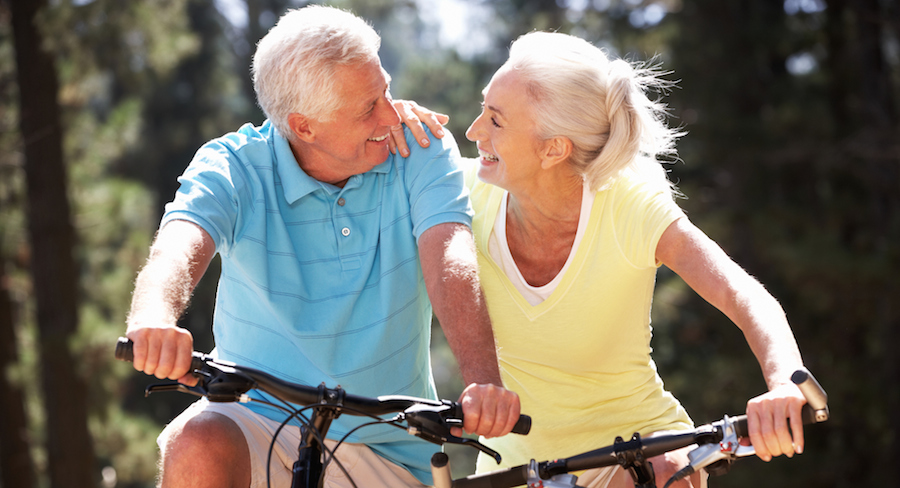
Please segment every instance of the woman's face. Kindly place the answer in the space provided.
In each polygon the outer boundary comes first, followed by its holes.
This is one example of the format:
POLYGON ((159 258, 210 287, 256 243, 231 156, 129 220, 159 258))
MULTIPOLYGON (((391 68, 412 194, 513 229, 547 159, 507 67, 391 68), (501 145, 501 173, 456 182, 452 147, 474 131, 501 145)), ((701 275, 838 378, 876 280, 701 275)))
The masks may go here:
POLYGON ((536 126, 525 87, 516 71, 505 67, 501 67, 483 92, 484 99, 482 112, 466 131, 466 138, 476 143, 479 153, 479 164, 478 177, 484 182, 496 185, 511 192, 525 188, 534 181, 535 176, 541 169, 540 149, 542 144, 536 133, 536 126))

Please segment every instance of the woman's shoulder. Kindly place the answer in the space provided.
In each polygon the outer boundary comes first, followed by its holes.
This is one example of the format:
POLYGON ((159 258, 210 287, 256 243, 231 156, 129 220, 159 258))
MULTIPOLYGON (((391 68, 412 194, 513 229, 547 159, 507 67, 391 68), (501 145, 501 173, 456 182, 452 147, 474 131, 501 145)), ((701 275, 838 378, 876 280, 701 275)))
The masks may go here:
POLYGON ((623 171, 599 192, 608 191, 616 201, 663 199, 667 201, 673 201, 676 194, 675 188, 667 179, 661 166, 655 163, 656 167, 644 168, 629 168, 623 171))

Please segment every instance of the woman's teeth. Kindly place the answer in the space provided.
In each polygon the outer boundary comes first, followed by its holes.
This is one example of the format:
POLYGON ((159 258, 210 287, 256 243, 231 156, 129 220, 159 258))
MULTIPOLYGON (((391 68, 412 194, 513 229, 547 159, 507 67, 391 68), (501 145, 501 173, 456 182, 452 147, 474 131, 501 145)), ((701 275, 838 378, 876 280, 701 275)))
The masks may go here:
POLYGON ((486 160, 491 161, 495 161, 493 162, 499 161, 499 158, 489 153, 479 150, 479 155, 486 160))

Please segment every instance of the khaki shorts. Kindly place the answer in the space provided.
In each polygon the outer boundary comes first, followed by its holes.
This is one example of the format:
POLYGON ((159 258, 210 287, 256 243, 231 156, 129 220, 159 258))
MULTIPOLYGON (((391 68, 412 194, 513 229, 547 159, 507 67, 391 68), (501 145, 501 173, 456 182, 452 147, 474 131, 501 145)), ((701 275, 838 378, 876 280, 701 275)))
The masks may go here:
MULTIPOLYGON (((251 459, 251 488, 265 488, 267 484, 267 470, 271 480, 271 487, 289 488, 291 484, 293 463, 297 461, 300 429, 294 426, 285 426, 279 433, 272 451, 270 470, 265 469, 273 434, 281 423, 254 413, 250 409, 235 403, 217 403, 202 399, 189 406, 178 418, 179 423, 202 412, 213 412, 226 416, 239 426, 247 442, 251 459)), ((364 444, 343 443, 334 454, 337 459, 359 487, 407 487, 424 488, 425 486, 406 469, 378 455, 364 444)), ((349 488, 353 485, 337 464, 333 462, 326 465, 324 488, 349 488)), ((171 433, 168 425, 159 436, 157 442, 161 450, 166 444, 171 433)), ((333 450, 336 442, 326 438, 325 445, 333 450)))
MULTIPOLYGON (((606 488, 612 486, 622 486, 633 487, 633 482, 631 476, 622 468, 618 466, 610 466, 610 467, 587 469, 578 476, 577 485, 586 488, 606 488)), ((705 470, 701 470, 700 478, 701 480, 701 488, 706 488, 708 475, 705 470)))

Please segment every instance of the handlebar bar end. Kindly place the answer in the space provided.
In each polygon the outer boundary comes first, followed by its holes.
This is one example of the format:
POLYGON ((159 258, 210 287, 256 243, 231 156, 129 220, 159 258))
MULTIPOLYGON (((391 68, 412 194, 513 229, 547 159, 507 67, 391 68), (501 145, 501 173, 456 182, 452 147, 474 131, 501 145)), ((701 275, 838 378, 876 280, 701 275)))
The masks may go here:
POLYGON ((128 339, 124 337, 119 337, 116 344, 115 353, 115 359, 122 361, 133 362, 134 357, 133 354, 133 343, 128 339))
POLYGON ((829 409, 827 403, 827 394, 812 374, 807 369, 799 369, 792 374, 791 379, 794 384, 800 389, 814 413, 814 418, 815 422, 823 422, 828 420, 830 416, 829 409))

